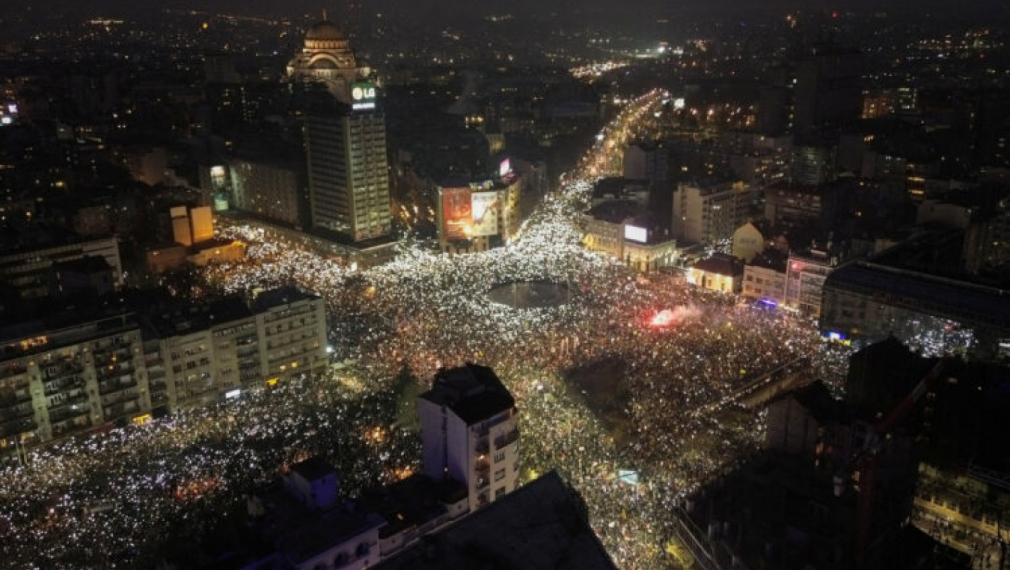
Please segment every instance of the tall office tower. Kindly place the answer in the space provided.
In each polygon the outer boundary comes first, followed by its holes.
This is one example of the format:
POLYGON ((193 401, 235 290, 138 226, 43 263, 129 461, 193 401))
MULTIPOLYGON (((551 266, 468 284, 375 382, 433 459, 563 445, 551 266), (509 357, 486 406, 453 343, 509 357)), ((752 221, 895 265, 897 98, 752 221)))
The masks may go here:
POLYGON ((315 106, 306 116, 304 132, 308 166, 310 214, 313 227, 337 232, 356 242, 389 235, 391 231, 389 172, 386 145, 384 114, 376 108, 374 85, 360 81, 351 89, 356 102, 350 107, 332 102, 315 106))
POLYGON ((831 45, 817 45, 796 66, 794 115, 793 122, 795 133, 805 135, 824 125, 842 123, 859 119, 862 112, 862 92, 861 88, 862 56, 857 50, 846 49, 831 45))
POLYGON ((463 367, 438 372, 433 388, 418 398, 418 412, 422 428, 423 454, 423 473, 437 481, 450 478, 463 483, 468 490, 470 509, 474 510, 499 499, 517 488, 519 476, 518 415, 514 399, 491 368, 470 364, 463 367))

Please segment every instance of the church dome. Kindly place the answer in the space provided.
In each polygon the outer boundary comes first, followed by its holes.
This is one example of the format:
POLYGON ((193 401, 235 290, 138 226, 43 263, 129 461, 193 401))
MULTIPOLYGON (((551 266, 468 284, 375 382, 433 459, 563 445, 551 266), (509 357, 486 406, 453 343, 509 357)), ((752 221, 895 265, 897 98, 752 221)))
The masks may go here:
POLYGON ((305 37, 306 40, 327 41, 332 41, 345 40, 346 38, 338 27, 331 22, 323 20, 317 23, 309 29, 305 37))

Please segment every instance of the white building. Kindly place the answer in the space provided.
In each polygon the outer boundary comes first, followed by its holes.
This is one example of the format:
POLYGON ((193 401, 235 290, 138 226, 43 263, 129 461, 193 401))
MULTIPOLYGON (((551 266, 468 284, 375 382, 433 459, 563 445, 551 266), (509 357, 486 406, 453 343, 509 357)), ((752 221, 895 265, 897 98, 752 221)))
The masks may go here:
POLYGON ((770 250, 766 253, 755 257, 744 267, 744 277, 742 295, 748 299, 763 300, 768 304, 776 306, 785 304, 786 298, 786 258, 777 250, 770 250))
POLYGON ((823 291, 826 279, 837 266, 840 258, 819 250, 812 250, 805 253, 790 253, 787 265, 785 300, 788 307, 798 310, 804 314, 816 317, 820 316, 823 291))
POLYGON ((732 238, 734 231, 746 221, 756 193, 754 188, 742 182, 708 185, 681 183, 675 191, 673 198, 673 220, 676 237, 679 241, 702 243, 711 243, 732 238))
POLYGON ((423 450, 423 473, 435 481, 450 478, 463 483, 467 489, 471 512, 501 498, 518 487, 519 473, 519 442, 518 415, 514 399, 490 368, 467 363, 464 367, 439 372, 436 377, 433 388, 418 398, 418 412, 422 428, 423 450))

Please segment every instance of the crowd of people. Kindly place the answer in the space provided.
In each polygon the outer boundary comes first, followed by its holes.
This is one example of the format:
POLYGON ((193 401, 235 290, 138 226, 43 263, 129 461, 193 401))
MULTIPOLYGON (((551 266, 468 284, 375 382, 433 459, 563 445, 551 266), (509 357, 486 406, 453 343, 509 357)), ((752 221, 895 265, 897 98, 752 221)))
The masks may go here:
POLYGON ((420 456, 417 436, 397 424, 393 379, 407 370, 417 382, 428 383, 437 369, 473 362, 491 366, 515 396, 520 412, 523 474, 525 481, 557 468, 587 502, 591 523, 619 568, 668 568, 673 562, 663 549, 673 523, 670 507, 720 471, 747 456, 761 444, 761 417, 733 405, 714 407, 709 415, 691 412, 718 402, 750 381, 789 362, 807 358, 823 374, 838 374, 844 362, 838 350, 825 344, 810 321, 753 307, 731 297, 691 287, 674 274, 639 275, 614 260, 584 250, 576 221, 591 197, 593 181, 666 94, 654 91, 633 102, 607 129, 559 192, 547 198, 508 245, 479 254, 450 256, 407 247, 393 263, 356 271, 256 229, 234 226, 226 232, 250 244, 246 261, 208 268, 202 290, 245 293, 291 283, 326 297, 334 358, 355 360, 352 368, 303 379, 211 408, 177 414, 144 427, 121 430, 30 452, 27 466, 7 467, 0 474, 0 552, 17 567, 62 568, 133 565, 166 536, 186 537, 204 532, 221 512, 235 506, 243 494, 278 475, 290 462, 312 454, 325 455, 340 469, 345 491, 397 478, 416 469, 420 456), (621 437, 567 376, 571 370, 609 361, 619 361, 626 373, 612 379, 623 393, 621 437), (494 303, 485 294, 498 285, 526 281, 563 282, 569 292, 566 302, 553 307, 521 308, 494 303), (632 483, 616 476, 622 470, 637 474, 632 483), (679 317, 656 321, 664 310, 679 317))

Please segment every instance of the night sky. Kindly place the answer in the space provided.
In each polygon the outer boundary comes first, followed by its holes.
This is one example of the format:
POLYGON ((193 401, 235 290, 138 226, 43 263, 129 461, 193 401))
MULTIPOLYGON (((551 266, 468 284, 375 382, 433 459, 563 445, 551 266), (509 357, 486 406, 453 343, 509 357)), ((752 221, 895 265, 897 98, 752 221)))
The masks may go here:
MULTIPOLYGON (((550 0, 483 0, 479 2, 468 0, 365 0, 359 3, 380 10, 400 10, 442 17, 453 14, 512 13, 516 15, 549 13, 630 14, 636 12, 678 14, 705 13, 779 13, 796 10, 813 11, 886 11, 894 14, 911 11, 918 14, 933 12, 940 14, 1010 14, 1010 8, 1004 0, 968 0, 962 3, 945 0, 692 0, 550 0)), ((124 14, 148 12, 164 7, 290 16, 308 12, 317 14, 324 8, 338 10, 348 2, 317 0, 204 0, 196 3, 192 0, 91 0, 84 2, 73 0, 7 0, 6 6, 31 6, 40 11, 94 13, 98 12, 124 14)))

